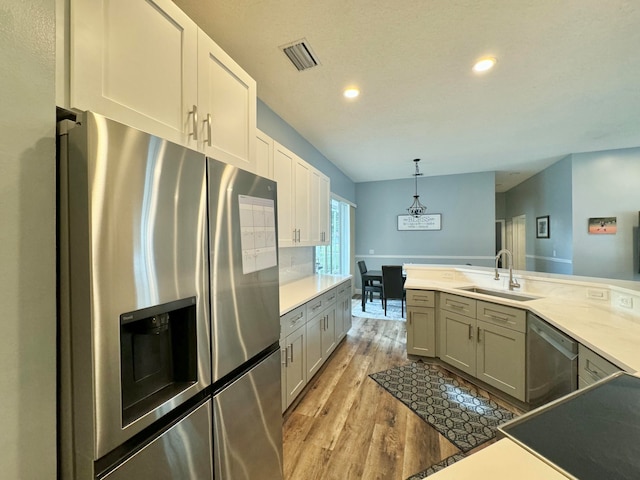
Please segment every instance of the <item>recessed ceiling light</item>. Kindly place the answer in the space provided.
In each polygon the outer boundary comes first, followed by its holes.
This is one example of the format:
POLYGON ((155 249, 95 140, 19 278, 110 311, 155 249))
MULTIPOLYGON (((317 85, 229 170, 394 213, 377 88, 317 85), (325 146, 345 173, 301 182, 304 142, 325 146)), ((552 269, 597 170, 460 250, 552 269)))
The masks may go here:
POLYGON ((343 95, 347 98, 354 98, 358 97, 360 93, 359 89, 355 88, 348 88, 344 90, 343 95))
POLYGON ((484 72, 494 67, 496 63, 496 59, 493 57, 484 57, 477 61, 473 67, 474 72, 484 72))

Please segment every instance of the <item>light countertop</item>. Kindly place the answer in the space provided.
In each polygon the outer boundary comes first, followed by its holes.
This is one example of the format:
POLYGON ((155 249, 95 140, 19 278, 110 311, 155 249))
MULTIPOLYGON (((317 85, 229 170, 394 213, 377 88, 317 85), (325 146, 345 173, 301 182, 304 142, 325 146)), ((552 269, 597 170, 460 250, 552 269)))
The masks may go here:
MULTIPOLYGON (((538 297, 532 300, 520 301, 461 290, 461 287, 478 286, 484 288, 508 292, 508 271, 500 269, 500 281, 493 281, 494 269, 404 265, 407 273, 406 289, 425 289, 445 292, 528 310, 537 315, 629 373, 640 373, 640 292, 617 285, 607 285, 605 279, 577 280, 527 272, 515 272, 515 276, 521 285, 514 293, 538 297)), ((511 480, 515 478, 527 480, 560 480, 568 477, 509 439, 503 439, 431 476, 435 480, 449 480, 469 478, 476 480, 511 480)))
POLYGON ((537 279, 533 273, 517 272, 516 277, 522 286, 512 292, 537 297, 533 300, 519 301, 461 290, 460 288, 474 285, 489 289, 512 293, 505 287, 509 272, 500 269, 501 279, 497 282, 493 280, 493 269, 431 269, 415 266, 405 266, 407 273, 406 289, 425 289, 445 292, 511 306, 531 311, 625 371, 632 373, 640 371, 640 316, 635 309, 625 309, 613 304, 622 296, 632 299, 632 305, 640 305, 640 293, 597 283, 574 282, 543 278, 537 279))
POLYGON ((503 439, 483 449, 429 477, 434 480, 461 480, 465 479, 480 480, 566 480, 567 477, 543 461, 528 452, 509 439, 503 439))
POLYGON ((281 316, 315 297, 352 278, 352 275, 312 275, 314 276, 305 277, 296 281, 280 286, 279 292, 280 298, 280 314, 281 316))

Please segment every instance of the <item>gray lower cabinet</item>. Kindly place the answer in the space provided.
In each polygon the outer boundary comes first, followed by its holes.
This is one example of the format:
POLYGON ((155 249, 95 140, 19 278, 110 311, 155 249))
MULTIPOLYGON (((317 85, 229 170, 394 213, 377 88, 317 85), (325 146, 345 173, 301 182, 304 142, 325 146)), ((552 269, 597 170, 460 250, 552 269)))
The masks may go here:
POLYGON ((280 341, 281 349, 282 409, 283 413, 305 386, 307 381, 306 370, 306 309, 304 305, 287 313, 280 318, 281 326, 281 337, 280 341))
POLYGON ((351 307, 351 281, 347 281, 337 287, 336 321, 336 342, 340 342, 345 337, 347 332, 351 329, 352 324, 351 307))
POLYGON ((441 292, 439 316, 439 357, 447 363, 520 400, 525 401, 526 389, 526 312, 522 310, 441 292))
POLYGON ((282 408, 283 412, 289 407, 311 379, 333 352, 337 345, 351 326, 351 279, 318 296, 280 317, 281 325, 281 340, 282 408), (339 300, 339 292, 343 293, 343 301, 339 300))
POLYGON ((306 385, 307 381, 307 377, 306 358, 305 351, 307 336, 305 324, 287 336, 285 342, 285 347, 283 350, 284 358, 282 362, 283 366, 282 382, 283 396, 283 400, 282 411, 284 411, 293 401, 306 385))
POLYGON ((441 309, 439 322, 440 326, 439 330, 440 336, 439 352, 440 358, 444 361, 466 373, 475 376, 476 370, 476 360, 475 327, 476 319, 441 309))
POLYGON ((431 357, 436 357, 436 344, 435 293, 432 291, 408 290, 407 295, 407 354, 431 357))
POLYGON ((579 389, 584 388, 601 380, 614 373, 621 371, 621 369, 583 345, 579 343, 578 370, 578 385, 579 389))

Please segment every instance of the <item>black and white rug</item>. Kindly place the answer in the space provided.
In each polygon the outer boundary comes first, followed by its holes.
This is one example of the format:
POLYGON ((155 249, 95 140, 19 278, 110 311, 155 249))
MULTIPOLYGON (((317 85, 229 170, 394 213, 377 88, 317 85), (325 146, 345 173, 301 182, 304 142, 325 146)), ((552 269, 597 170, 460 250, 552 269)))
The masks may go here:
POLYGON ((515 415, 492 400, 481 395, 475 389, 462 385, 440 366, 419 362, 413 362, 408 364, 370 375, 370 377, 407 406, 444 436, 459 449, 465 453, 487 441, 495 437, 497 426, 512 419, 515 415))
POLYGON ((403 321, 406 316, 406 304, 404 310, 404 318, 402 314, 401 301, 399 300, 388 300, 387 311, 386 315, 380 299, 375 296, 373 302, 367 301, 365 307, 366 311, 362 311, 361 297, 352 299, 352 315, 361 318, 367 318, 393 320, 399 320, 403 321))

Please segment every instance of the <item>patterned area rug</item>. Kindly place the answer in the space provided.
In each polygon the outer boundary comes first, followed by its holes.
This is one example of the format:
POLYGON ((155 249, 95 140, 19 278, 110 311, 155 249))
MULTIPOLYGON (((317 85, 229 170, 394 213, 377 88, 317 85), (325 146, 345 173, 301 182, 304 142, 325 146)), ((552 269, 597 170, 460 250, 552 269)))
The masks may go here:
POLYGON ((433 427, 464 453, 495 437, 497 426, 513 418, 513 413, 501 407, 492 400, 480 395, 476 390, 462 385, 456 380, 442 367, 419 362, 412 363, 369 375, 370 377, 406 405, 419 416, 433 427))
MULTIPOLYGON (((361 297, 352 299, 352 315, 356 317, 365 318, 401 320, 404 320, 401 309, 401 300, 388 300, 387 314, 386 316, 380 298, 374 297, 373 303, 367 300, 364 313, 362 309, 361 297)), ((404 314, 406 318, 406 304, 404 314)))
POLYGON ((443 469, 453 464, 462 459, 466 458, 466 454, 455 454, 449 457, 438 463, 433 465, 426 470, 417 474, 411 476, 406 480, 420 480, 438 472, 443 469))

